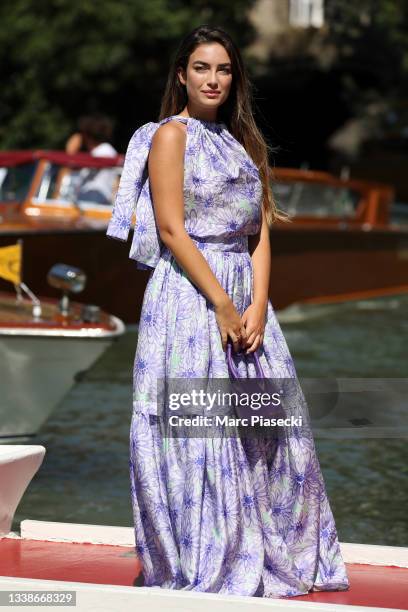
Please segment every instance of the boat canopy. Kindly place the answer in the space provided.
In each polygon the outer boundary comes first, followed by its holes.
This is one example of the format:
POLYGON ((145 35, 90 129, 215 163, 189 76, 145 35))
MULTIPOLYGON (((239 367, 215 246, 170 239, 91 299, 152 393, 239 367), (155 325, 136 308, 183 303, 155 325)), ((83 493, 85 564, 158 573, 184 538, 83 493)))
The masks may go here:
POLYGON ((124 161, 124 156, 120 155, 113 157, 96 157, 86 153, 68 154, 62 151, 44 150, 18 150, 14 151, 0 151, 0 167, 11 167, 39 160, 44 160, 68 167, 85 167, 89 168, 92 167, 96 168, 118 166, 122 166, 124 161))

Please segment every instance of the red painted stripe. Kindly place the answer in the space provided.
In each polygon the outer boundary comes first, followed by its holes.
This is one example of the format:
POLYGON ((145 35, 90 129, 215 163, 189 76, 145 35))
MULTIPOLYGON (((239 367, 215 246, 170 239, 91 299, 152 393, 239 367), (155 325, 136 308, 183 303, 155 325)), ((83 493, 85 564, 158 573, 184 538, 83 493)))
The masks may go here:
MULTIPOLYGON (((115 585, 132 586, 140 572, 141 567, 132 548, 119 546, 52 542, 3 538, 0 542, 0 575, 24 578, 41 579, 115 585)), ((359 564, 346 564, 350 583, 349 591, 330 591, 314 592, 304 596, 288 598, 293 601, 306 601, 361 606, 361 605, 408 610, 408 568, 359 564)))
POLYGON ((102 584, 109 584, 131 586, 140 572, 141 567, 136 557, 133 549, 128 547, 74 543, 49 542, 32 540, 20 540, 3 537, 0 541, 0 575, 24 578, 55 580, 102 584))

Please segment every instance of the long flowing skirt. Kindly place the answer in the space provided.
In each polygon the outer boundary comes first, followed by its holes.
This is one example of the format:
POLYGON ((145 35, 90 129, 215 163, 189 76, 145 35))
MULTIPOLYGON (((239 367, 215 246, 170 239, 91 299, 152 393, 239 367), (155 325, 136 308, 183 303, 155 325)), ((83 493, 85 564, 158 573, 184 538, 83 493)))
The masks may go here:
MULTIPOLYGON (((165 249, 157 266, 150 276, 143 301, 134 366, 134 394, 130 436, 130 473, 136 552, 142 564, 145 586, 264 597, 290 597, 316 590, 348 590, 349 583, 312 435, 298 435, 295 427, 287 435, 257 437, 231 436, 221 427, 218 436, 167 436, 157 403, 149 394, 159 378, 228 377, 228 370, 213 307, 180 268, 169 250, 165 249)), ((215 244, 197 242, 212 270, 241 315, 251 303, 253 272, 251 259, 243 241, 215 244)), ((263 343, 258 352, 265 375, 270 378, 297 379, 295 367, 272 305, 268 300, 266 324, 263 343)), ((252 359, 237 358, 237 365, 242 377, 257 377, 252 359)), ((306 411, 302 390, 298 389, 306 411)))

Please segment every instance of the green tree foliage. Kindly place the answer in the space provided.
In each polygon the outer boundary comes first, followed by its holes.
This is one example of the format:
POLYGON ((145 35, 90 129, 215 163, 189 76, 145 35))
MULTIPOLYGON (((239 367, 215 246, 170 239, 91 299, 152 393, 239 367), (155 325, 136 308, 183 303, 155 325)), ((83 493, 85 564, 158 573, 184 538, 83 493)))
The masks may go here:
POLYGON ((220 26, 228 31, 242 48, 253 39, 254 33, 247 21, 246 14, 252 3, 241 0, 218 2, 210 6, 200 0, 191 0, 187 3, 175 0, 20 0, 4 0, 0 5, 0 47, 2 51, 0 64, 2 88, 0 103, 0 148, 62 148, 67 137, 75 129, 78 116, 87 112, 98 111, 106 113, 116 121, 116 143, 123 151, 133 130, 144 122, 154 119, 158 112, 170 60, 181 38, 193 28, 206 23, 220 26))

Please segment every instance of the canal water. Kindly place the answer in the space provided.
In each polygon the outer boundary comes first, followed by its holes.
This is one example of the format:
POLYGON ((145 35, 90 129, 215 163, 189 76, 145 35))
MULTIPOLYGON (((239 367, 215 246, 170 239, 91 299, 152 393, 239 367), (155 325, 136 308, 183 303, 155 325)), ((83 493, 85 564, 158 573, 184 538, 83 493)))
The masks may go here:
MULTIPOLYGON (((123 526, 133 526, 129 488, 128 457, 129 428, 131 419, 132 369, 138 329, 134 326, 112 346, 72 389, 33 441, 46 447, 47 452, 41 468, 30 484, 17 510, 12 529, 18 532, 21 519, 28 519, 123 526)), ((315 436, 318 455, 341 542, 408 546, 408 474, 407 401, 398 406, 392 427, 371 437, 364 433, 364 427, 355 433, 364 421, 349 422, 351 435, 344 428, 333 437, 315 436)), ((316 306, 291 309, 277 313, 297 370, 298 377, 384 379, 408 379, 408 296, 399 296, 320 307, 316 306)), ((386 400, 380 410, 389 411, 386 400)))

